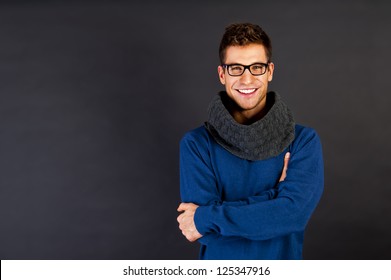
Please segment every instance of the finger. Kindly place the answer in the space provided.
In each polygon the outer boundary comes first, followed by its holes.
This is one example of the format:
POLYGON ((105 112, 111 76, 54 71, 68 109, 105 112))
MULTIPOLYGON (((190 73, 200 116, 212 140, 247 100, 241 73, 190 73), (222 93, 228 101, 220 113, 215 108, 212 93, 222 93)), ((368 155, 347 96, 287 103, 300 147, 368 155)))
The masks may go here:
POLYGON ((192 203, 181 203, 178 208, 177 210, 180 211, 184 211, 194 208, 196 205, 192 203))
POLYGON ((287 152, 284 157, 284 164, 281 176, 279 180, 279 182, 281 182, 285 180, 287 172, 289 160, 290 158, 290 154, 291 153, 287 152))
POLYGON ((288 151, 285 155, 284 160, 284 165, 283 169, 285 173, 288 168, 288 164, 290 159, 290 154, 288 151))
POLYGON ((177 217, 177 220, 179 224, 183 224, 186 220, 186 215, 185 217, 186 213, 184 213, 186 212, 182 213, 177 217))
POLYGON ((188 207, 187 208, 187 203, 181 203, 178 208, 177 210, 178 212, 185 211, 188 207))
POLYGON ((284 160, 284 167, 286 167, 287 168, 290 157, 290 153, 288 151, 285 155, 284 160))

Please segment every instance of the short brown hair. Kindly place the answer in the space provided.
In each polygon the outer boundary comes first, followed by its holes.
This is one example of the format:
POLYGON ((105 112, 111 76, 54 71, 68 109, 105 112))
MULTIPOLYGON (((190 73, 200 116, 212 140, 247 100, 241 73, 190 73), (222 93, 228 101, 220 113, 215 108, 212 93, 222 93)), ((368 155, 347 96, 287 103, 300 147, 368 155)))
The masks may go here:
POLYGON ((268 61, 270 61, 272 56, 272 48, 271 41, 269 37, 261 27, 257 25, 249 23, 236 23, 229 25, 225 28, 225 32, 222 38, 219 48, 219 55, 221 64, 224 64, 225 60, 226 50, 229 46, 245 46, 254 43, 263 45, 265 48, 268 61))

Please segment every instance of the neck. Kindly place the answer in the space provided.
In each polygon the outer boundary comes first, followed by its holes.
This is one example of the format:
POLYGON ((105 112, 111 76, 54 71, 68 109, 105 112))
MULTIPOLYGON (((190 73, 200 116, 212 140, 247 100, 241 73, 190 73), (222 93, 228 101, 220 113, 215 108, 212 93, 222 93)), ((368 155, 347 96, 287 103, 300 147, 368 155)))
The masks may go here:
POLYGON ((264 105, 259 108, 258 108, 251 110, 242 110, 244 109, 238 107, 237 104, 230 100, 227 105, 227 109, 234 119, 234 120, 240 124, 247 125, 249 125, 261 119, 266 115, 269 110, 270 106, 266 100, 263 101, 264 105))
POLYGON ((265 116, 267 112, 266 108, 265 108, 260 111, 255 113, 254 113, 246 111, 240 111, 230 110, 231 115, 232 115, 236 122, 240 123, 238 124, 249 125, 261 119, 265 116))

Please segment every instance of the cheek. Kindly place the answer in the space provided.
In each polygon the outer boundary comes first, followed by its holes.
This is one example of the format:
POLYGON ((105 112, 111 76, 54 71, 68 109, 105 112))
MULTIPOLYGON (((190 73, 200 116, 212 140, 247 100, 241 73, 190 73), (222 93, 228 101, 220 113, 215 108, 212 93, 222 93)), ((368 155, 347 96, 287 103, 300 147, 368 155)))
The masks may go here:
POLYGON ((226 85, 225 86, 228 92, 229 89, 229 91, 233 91, 237 86, 236 87, 237 81, 227 81, 226 85))
POLYGON ((229 79, 228 79, 225 77, 224 77, 220 79, 221 83, 226 87, 229 87, 230 83, 229 79))
POLYGON ((235 85, 240 84, 240 79, 232 77, 228 77, 230 78, 226 78, 226 86, 230 88, 234 87, 235 85))
POLYGON ((269 77, 270 79, 269 75, 267 78, 266 76, 264 77, 260 80, 260 84, 261 82, 263 86, 267 86, 269 81, 269 77))

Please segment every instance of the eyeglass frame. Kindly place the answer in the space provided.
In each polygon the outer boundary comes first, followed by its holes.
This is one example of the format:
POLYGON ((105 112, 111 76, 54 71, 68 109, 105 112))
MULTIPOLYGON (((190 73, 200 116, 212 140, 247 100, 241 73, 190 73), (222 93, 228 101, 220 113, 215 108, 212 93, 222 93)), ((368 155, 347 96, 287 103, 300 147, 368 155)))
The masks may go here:
POLYGON ((266 63, 257 62, 250 65, 243 65, 238 63, 228 64, 222 64, 221 66, 226 69, 227 69, 227 73, 231 76, 235 77, 242 76, 246 69, 248 69, 250 73, 254 76, 260 76, 265 74, 266 73, 269 66, 271 62, 270 61, 266 63), (242 73, 238 75, 233 75, 229 73, 228 67, 233 66, 236 65, 244 67, 243 71, 242 73), (250 67, 254 66, 252 65, 256 65, 259 64, 265 67, 265 71, 263 73, 259 74, 253 74, 251 71, 250 67))

